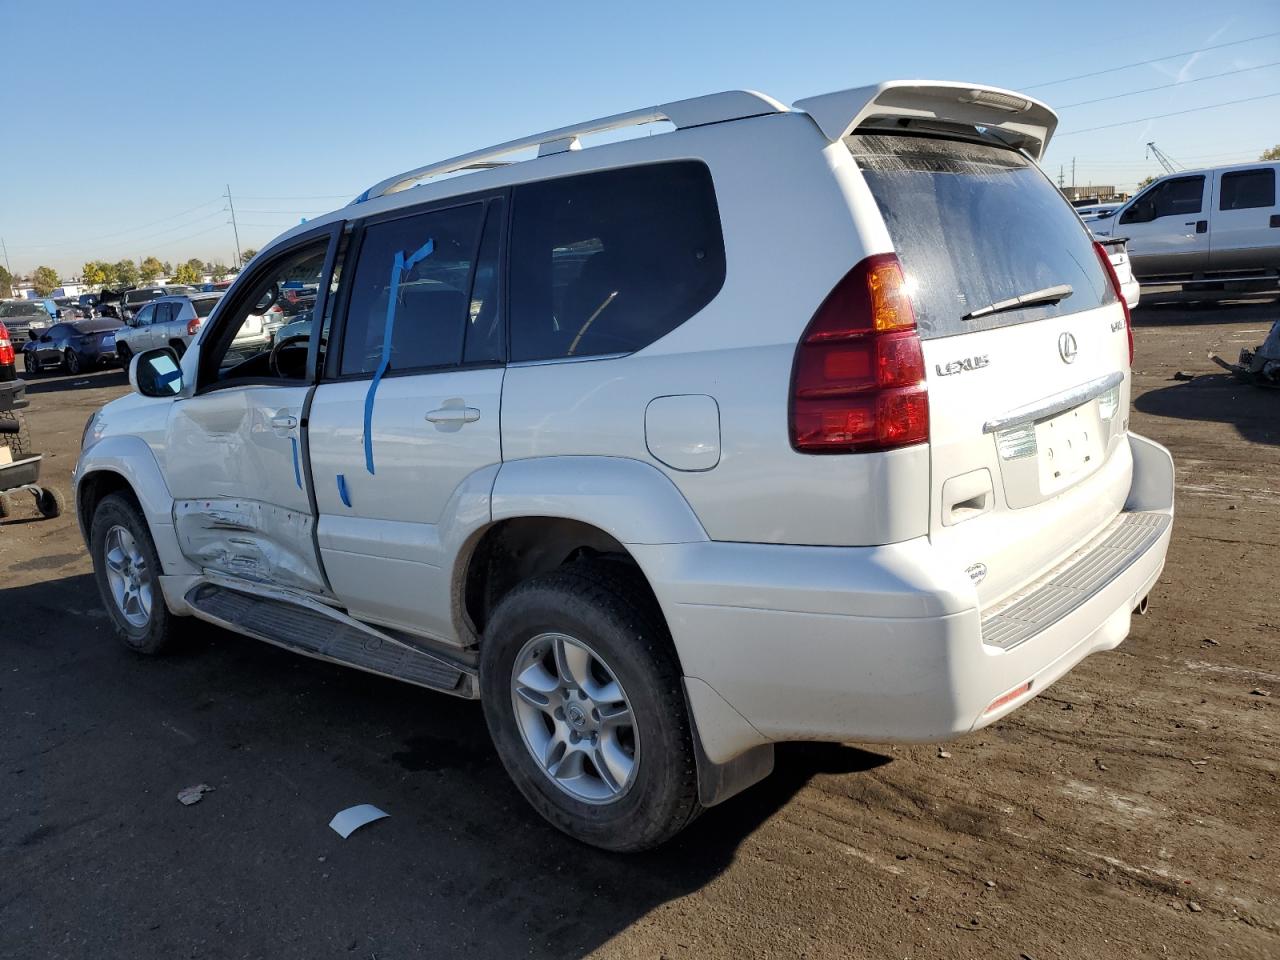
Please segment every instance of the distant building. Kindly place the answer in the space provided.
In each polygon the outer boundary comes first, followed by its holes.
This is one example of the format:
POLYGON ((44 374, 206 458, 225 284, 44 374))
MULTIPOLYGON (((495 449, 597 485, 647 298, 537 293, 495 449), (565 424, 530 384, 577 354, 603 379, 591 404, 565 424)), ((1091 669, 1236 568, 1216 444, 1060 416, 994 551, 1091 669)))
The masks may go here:
POLYGON ((1088 185, 1086 186, 1061 186, 1060 190, 1068 200, 1074 204, 1098 202, 1117 201, 1127 199, 1127 194, 1118 191, 1114 185, 1088 185))

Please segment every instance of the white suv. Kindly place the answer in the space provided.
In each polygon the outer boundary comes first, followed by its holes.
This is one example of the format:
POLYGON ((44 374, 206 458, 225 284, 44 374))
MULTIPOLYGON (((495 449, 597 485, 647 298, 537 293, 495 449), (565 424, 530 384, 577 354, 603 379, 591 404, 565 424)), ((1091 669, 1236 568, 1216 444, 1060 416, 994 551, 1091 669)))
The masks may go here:
POLYGON ((481 701, 501 759, 523 795, 555 826, 598 847, 635 851, 667 840, 698 813, 768 774, 779 740, 940 741, 991 723, 1044 689, 1089 653, 1118 646, 1163 567, 1173 514, 1173 466, 1165 449, 1128 431, 1132 335, 1105 255, 1036 163, 1057 121, 1049 108, 1021 95, 965 83, 894 82, 783 104, 754 92, 730 92, 662 105, 529 137, 401 174, 276 240, 236 282, 178 365, 167 350, 135 356, 129 373, 136 390, 89 421, 75 477, 77 511, 112 623, 133 650, 156 652, 188 614, 301 653, 481 701), (259 352, 234 349, 241 324, 296 289, 315 290, 310 327, 259 352), (675 131, 581 148, 580 136, 663 120, 675 131), (526 149, 537 159, 499 162, 526 149))

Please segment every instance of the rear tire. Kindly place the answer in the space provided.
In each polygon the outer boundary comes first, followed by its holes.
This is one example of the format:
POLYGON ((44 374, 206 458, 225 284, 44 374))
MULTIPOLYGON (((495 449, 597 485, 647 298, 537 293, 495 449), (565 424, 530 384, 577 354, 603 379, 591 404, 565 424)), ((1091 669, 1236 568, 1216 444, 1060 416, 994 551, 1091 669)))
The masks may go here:
POLYGON ((107 495, 97 506, 91 523, 90 540, 95 577, 102 600, 117 635, 132 651, 149 655, 159 653, 172 638, 176 619, 167 608, 159 582, 162 569, 146 520, 132 498, 120 493, 107 495))
POLYGON ((665 843, 699 814, 695 753, 679 665, 660 611, 642 578, 623 564, 604 561, 570 565, 519 584, 499 602, 485 630, 481 653, 480 681, 486 722, 503 765, 521 793, 545 820, 576 839, 607 850, 623 852, 643 850, 665 843), (541 689, 547 696, 531 706, 541 689))
POLYGON ((170 348, 174 351, 176 358, 180 361, 186 351, 186 344, 180 340, 172 340, 169 344, 170 348))

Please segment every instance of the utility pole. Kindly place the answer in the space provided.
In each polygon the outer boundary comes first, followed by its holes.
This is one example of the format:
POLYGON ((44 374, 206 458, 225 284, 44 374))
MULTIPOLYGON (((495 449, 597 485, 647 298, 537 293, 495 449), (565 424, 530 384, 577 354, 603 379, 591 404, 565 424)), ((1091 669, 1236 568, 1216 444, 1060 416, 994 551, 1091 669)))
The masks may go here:
POLYGON ((229 184, 227 184, 225 197, 228 201, 231 214, 231 223, 233 227, 233 232, 235 237, 237 265, 242 267, 243 263, 238 236, 238 228, 235 217, 234 205, 232 199, 229 184))
POLYGON ((1073 155, 1072 164, 1072 170, 1071 185, 1074 190, 1076 183, 1076 159, 1073 155))
POLYGON ((0 237, 0 248, 3 248, 6 269, 12 276, 12 271, 7 252, 7 246, 4 242, 4 238, 0 237))
POLYGON ((1064 171, 1064 167, 1060 163, 1060 169, 1058 177, 1058 185, 1060 189, 1064 186, 1065 182, 1064 171))

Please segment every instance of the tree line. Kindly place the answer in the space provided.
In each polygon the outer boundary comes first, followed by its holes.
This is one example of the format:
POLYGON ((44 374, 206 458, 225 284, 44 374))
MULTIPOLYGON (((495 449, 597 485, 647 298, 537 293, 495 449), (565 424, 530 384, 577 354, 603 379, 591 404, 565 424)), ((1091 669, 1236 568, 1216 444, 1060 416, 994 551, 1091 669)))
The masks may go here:
MULTIPOLYGON (((207 274, 216 282, 225 279, 233 270, 221 262, 206 262, 194 257, 177 265, 149 256, 137 261, 124 259, 114 263, 93 259, 83 265, 79 282, 87 286, 119 289, 151 284, 163 276, 176 283, 199 284, 207 274)), ((38 296, 46 297, 63 283, 55 268, 41 265, 32 272, 28 281, 38 296)), ((16 278, 0 264, 0 296, 7 296, 16 278)), ((247 262, 258 252, 252 248, 243 251, 242 262, 247 262)))

